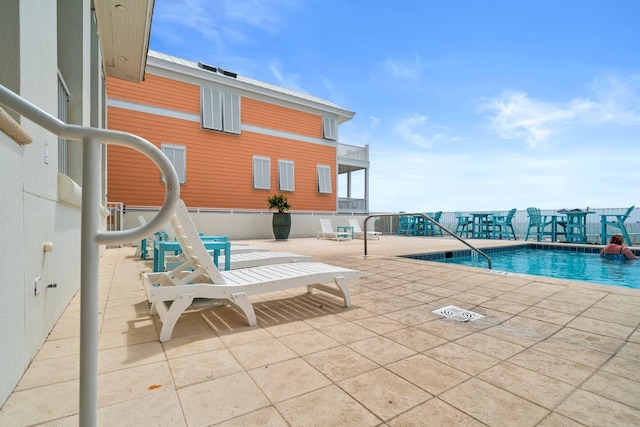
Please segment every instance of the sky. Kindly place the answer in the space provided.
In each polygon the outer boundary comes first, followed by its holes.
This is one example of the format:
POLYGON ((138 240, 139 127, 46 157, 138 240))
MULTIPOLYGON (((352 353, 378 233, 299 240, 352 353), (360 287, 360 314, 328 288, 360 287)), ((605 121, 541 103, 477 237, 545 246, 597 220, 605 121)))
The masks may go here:
MULTIPOLYGON (((624 208, 640 202, 640 0, 407 0, 400 2, 385 0, 155 0, 149 48, 189 60, 205 62, 256 79, 316 96, 356 113, 353 119, 339 126, 339 143, 370 147, 369 207, 371 212, 490 211, 533 206, 543 209, 578 208, 624 208)), ((363 173, 353 177, 352 197, 364 197, 363 173)), ((344 179, 339 180, 338 196, 347 196, 344 179)))

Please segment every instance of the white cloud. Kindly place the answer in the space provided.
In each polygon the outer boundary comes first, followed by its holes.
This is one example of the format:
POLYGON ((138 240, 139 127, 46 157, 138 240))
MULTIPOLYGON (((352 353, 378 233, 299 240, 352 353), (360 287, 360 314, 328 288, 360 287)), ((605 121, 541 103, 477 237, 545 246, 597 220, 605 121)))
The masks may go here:
POLYGON ((637 125, 640 124, 640 75, 632 75, 624 77, 616 76, 610 74, 600 76, 593 80, 590 86, 596 100, 597 105, 592 114, 584 118, 592 123, 599 123, 608 122, 623 126, 637 125))
POLYGON ((531 99, 523 92, 510 92, 504 94, 499 98, 491 100, 480 107, 480 111, 488 111, 492 113, 491 122, 492 126, 501 137, 507 139, 525 139, 529 145, 534 146, 576 119, 579 115, 587 112, 593 105, 587 101, 576 100, 564 106, 531 99))
POLYGON ((499 97, 483 103, 478 108, 478 112, 490 112, 491 127, 504 139, 525 139, 530 146, 535 146, 551 136, 570 127, 599 125, 605 123, 626 126, 640 124, 640 76, 632 76, 625 81, 613 76, 607 75, 594 80, 590 86, 592 99, 578 98, 562 103, 556 103, 533 99, 523 92, 505 92, 499 97))
POLYGON ((296 7, 299 0, 221 0, 217 1, 205 0, 175 0, 169 1, 156 2, 153 20, 163 25, 154 25, 154 32, 156 27, 162 27, 161 33, 155 32, 158 36, 173 41, 180 39, 186 44, 190 43, 182 33, 183 27, 196 32, 204 39, 214 43, 216 50, 223 50, 228 41, 246 43, 250 40, 248 33, 253 27, 269 34, 275 34, 282 23, 282 17, 278 11, 282 10, 282 6, 291 7, 296 7))
POLYGON ((447 137, 446 128, 441 126, 430 124, 427 116, 416 114, 412 114, 400 120, 395 126, 394 129, 395 134, 402 140, 414 145, 425 148, 430 148, 435 141, 443 139, 447 137))
POLYGON ((163 38, 169 39, 173 42, 180 40, 184 42, 182 33, 184 27, 198 33, 205 39, 215 43, 219 47, 221 40, 221 32, 219 23, 220 19, 219 15, 208 9, 213 5, 208 2, 203 0, 180 0, 171 2, 158 2, 154 7, 154 33, 163 38), (159 28, 163 31, 159 33, 155 30, 159 28))
POLYGON ((421 70, 420 62, 416 57, 411 61, 404 61, 388 58, 384 63, 385 68, 392 72, 393 76, 399 79, 406 80, 418 80, 420 76, 420 68, 421 70))
POLYGON ((300 80, 300 75, 288 73, 290 74, 285 73, 281 70, 281 66, 280 62, 276 61, 272 61, 269 67, 272 74, 275 78, 277 82, 277 84, 288 89, 299 91, 303 91, 303 90, 299 82, 300 80))
POLYGON ((237 22, 254 27, 260 28, 268 33, 276 33, 281 22, 281 16, 275 12, 283 6, 293 6, 299 2, 291 0, 224 0, 213 3, 218 7, 222 6, 225 21, 237 22))

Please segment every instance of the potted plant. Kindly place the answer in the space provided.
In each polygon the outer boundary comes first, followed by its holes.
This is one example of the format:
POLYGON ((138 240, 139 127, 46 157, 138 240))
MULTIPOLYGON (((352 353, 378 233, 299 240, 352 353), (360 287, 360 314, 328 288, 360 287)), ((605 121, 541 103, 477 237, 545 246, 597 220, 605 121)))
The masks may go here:
POLYGON ((291 217, 289 212, 287 212, 290 208, 287 198, 282 194, 276 194, 267 199, 269 210, 275 209, 278 211, 273 213, 272 225, 274 236, 276 240, 287 240, 290 232, 291 224, 291 217))

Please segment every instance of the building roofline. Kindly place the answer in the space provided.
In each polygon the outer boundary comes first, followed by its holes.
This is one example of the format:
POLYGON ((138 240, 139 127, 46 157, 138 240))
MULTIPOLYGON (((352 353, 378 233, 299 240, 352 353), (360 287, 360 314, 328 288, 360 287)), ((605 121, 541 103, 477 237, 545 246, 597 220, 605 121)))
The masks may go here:
POLYGON ((289 89, 226 71, 216 67, 211 67, 204 64, 204 68, 196 62, 155 51, 149 49, 147 60, 147 71, 151 72, 154 68, 179 74, 220 85, 257 94, 282 101, 299 105, 316 110, 320 110, 336 117, 340 123, 346 122, 355 116, 355 112, 349 111, 338 105, 306 93, 289 89))

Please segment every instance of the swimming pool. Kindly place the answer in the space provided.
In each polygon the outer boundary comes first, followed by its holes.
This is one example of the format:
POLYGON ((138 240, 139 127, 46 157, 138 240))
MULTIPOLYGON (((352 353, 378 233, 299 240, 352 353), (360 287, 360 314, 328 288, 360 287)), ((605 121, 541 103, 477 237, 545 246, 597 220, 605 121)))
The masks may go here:
MULTIPOLYGON (((493 270, 542 276, 564 279, 585 281, 593 283, 621 286, 640 289, 640 261, 623 261, 603 260, 598 253, 600 248, 561 246, 556 245, 550 246, 532 244, 530 245, 481 249, 491 257, 493 270)), ((487 260, 481 256, 472 256, 470 249, 458 251, 431 254, 413 255, 408 257, 482 268, 487 268, 487 260)))

